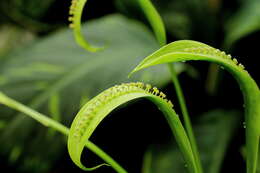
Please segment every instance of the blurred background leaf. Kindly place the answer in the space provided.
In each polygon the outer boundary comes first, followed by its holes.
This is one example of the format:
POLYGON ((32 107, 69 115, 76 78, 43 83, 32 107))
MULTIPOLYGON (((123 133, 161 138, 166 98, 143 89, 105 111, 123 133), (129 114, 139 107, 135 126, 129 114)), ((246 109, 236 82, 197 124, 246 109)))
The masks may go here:
POLYGON ((35 35, 32 33, 26 30, 20 28, 13 25, 4 25, 0 26, 0 39, 1 37, 0 44, 0 59, 5 57, 3 56, 5 55, 11 51, 13 51, 18 48, 23 46, 23 45, 27 44, 35 39, 35 35))
POLYGON ((260 30, 260 1, 258 0, 249 0, 247 1, 241 1, 241 6, 234 15, 233 14, 229 20, 228 20, 225 28, 226 32, 226 37, 224 41, 224 44, 225 48, 230 48, 235 45, 233 43, 244 37, 252 33, 260 30))
MULTIPOLYGON (((205 172, 210 173, 217 173, 221 172, 221 167, 226 151, 234 133, 237 128, 239 124, 239 119, 241 118, 241 114, 237 111, 213 110, 213 111, 203 114, 198 120, 195 125, 194 129, 197 140, 202 162, 205 172)), ((179 150, 175 143, 171 143, 171 144, 159 146, 154 146, 147 151, 144 158, 144 164, 142 173, 169 173, 176 172, 180 173, 187 172, 187 170, 185 167, 185 163, 179 150)))
MULTIPOLYGON (((20 50, 13 52, 6 56, 0 65, 0 88, 3 92, 27 105, 44 113, 50 115, 53 111, 51 104, 55 104, 52 100, 54 95, 59 101, 54 116, 58 114, 62 115, 61 120, 63 124, 69 125, 75 114, 79 109, 82 103, 86 101, 105 89, 119 83, 139 80, 148 82, 160 87, 168 83, 170 77, 167 70, 164 66, 145 71, 137 75, 132 79, 127 79, 127 75, 131 70, 141 59, 155 50, 159 47, 156 42, 153 36, 143 25, 119 15, 112 15, 87 23, 83 28, 84 32, 94 44, 105 44, 107 48, 104 51, 93 54, 85 51, 76 45, 74 41, 73 35, 70 30, 66 29, 53 34, 46 38, 37 40, 20 50)), ((10 109, 1 106, 1 120, 8 122, 5 128, 0 129, 1 133, 0 139, 2 155, 10 156, 10 161, 14 163, 19 162, 19 166, 21 170, 35 172, 43 172, 50 167, 53 162, 58 158, 60 153, 65 150, 65 144, 62 136, 58 135, 48 135, 48 131, 45 127, 41 127, 38 123, 22 114, 18 114, 10 109), (51 146, 47 152, 45 146, 51 146)), ((185 70, 185 65, 177 63, 176 68, 178 72, 185 70)))

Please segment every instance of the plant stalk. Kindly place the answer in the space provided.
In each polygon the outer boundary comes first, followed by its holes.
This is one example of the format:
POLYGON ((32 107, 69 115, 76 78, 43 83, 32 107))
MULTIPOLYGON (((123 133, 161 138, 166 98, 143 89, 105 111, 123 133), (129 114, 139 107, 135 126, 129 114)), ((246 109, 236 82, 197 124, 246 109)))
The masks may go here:
MULTIPOLYGON (((29 116, 40 123, 47 127, 50 127, 67 136, 69 135, 69 128, 50 118, 45 115, 38 112, 18 102, 7 96, 1 92, 0 93, 0 104, 2 104, 13 109, 23 113, 29 116)), ((123 168, 113 159, 103 151, 97 146, 88 140, 85 145, 87 148, 97 155, 113 168, 113 169, 119 173, 127 173, 127 171, 123 168)))
POLYGON ((196 163, 197 161, 198 171, 201 173, 203 172, 199 155, 199 153, 195 138, 194 133, 192 129, 191 121, 190 120, 189 115, 184 97, 178 77, 175 70, 174 69, 173 64, 170 64, 169 62, 168 67, 169 69, 172 77, 172 81, 177 95, 177 98, 179 102, 181 110, 183 116, 185 129, 187 130, 187 134, 190 140, 192 150, 193 150, 195 158, 196 163))
MULTIPOLYGON (((191 146, 194 156, 195 154, 195 159, 198 169, 199 173, 203 173, 203 172, 200 159, 199 154, 196 143, 191 123, 183 94, 177 75, 172 64, 168 63, 168 67, 172 77, 172 81, 176 91, 179 103, 180 103, 181 111, 183 115, 184 119, 184 124, 185 128, 187 131, 188 138, 190 139, 191 146)), ((160 15, 157 11, 155 7, 153 5, 150 0, 139 0, 139 3, 145 14, 153 30, 157 40, 161 47, 165 46, 167 43, 167 39, 165 27, 162 19, 160 15)))

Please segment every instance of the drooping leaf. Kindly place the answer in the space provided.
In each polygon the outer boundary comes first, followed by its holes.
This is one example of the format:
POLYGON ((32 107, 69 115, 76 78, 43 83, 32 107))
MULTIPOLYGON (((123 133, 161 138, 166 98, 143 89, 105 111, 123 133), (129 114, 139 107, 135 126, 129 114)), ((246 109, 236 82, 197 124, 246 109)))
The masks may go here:
POLYGON ((196 60, 213 62, 221 66, 232 74, 237 81, 241 89, 242 93, 244 97, 245 107, 245 120, 247 128, 246 129, 247 169, 247 173, 255 173, 257 165, 258 150, 260 129, 259 122, 260 124, 260 94, 258 86, 254 80, 250 75, 243 65, 238 63, 237 59, 233 58, 225 53, 206 44, 195 41, 187 40, 180 40, 167 45, 163 47, 154 53, 143 60, 130 74, 145 68, 152 66, 171 62, 188 61, 196 60))
MULTIPOLYGON (((235 130, 239 126, 240 113, 236 111, 213 110, 207 113, 203 114, 195 124, 194 126, 194 130, 197 140, 202 160, 202 163, 204 168, 204 172, 209 173, 218 173, 221 171, 221 167, 226 150, 229 143, 235 130), (211 148, 214 146, 214 149, 211 148)), ((182 173, 186 172, 185 163, 175 143, 171 143, 166 145, 155 146, 149 149, 145 155, 144 162, 143 173, 170 173, 175 172, 182 173)))
MULTIPOLYGON (((101 93, 95 97, 85 104, 76 116, 72 123, 70 130, 68 141, 68 148, 70 156, 74 163, 79 167, 84 170, 89 170, 81 163, 81 155, 83 151, 84 146, 97 127, 101 122, 104 119, 108 116, 111 111, 123 104, 129 101, 140 98, 146 98, 152 101, 162 112, 165 116, 170 127, 173 133, 185 159, 187 164, 187 169, 192 173, 199 172, 198 169, 188 136, 187 136, 184 128, 178 116, 173 109, 173 105, 172 102, 166 99, 166 95, 158 90, 157 88, 150 85, 146 85, 140 82, 135 83, 129 83, 125 84, 117 85, 106 90, 101 93)), ((121 173, 125 173, 125 171, 120 171, 121 173)))
MULTIPOLYGON (((61 114, 61 122, 67 124, 72 120, 73 116, 81 106, 81 101, 83 96, 88 96, 84 100, 91 98, 101 91, 117 83, 129 81, 126 77, 131 68, 145 56, 152 52, 159 47, 151 33, 142 25, 118 15, 114 15, 90 22, 83 29, 84 33, 87 31, 91 42, 98 43, 107 43, 107 48, 99 53, 88 53, 77 46, 69 29, 61 31, 41 40, 36 41, 27 47, 11 54, 0 64, 0 90, 11 97, 20 101, 48 115, 52 112, 49 108, 49 104, 52 96, 58 94, 59 105, 61 114)), ((42 128, 37 123, 23 115, 1 106, 0 113, 1 119, 5 120, 9 123, 1 130, 1 135, 0 139, 2 148, 1 152, 8 156, 14 146, 18 146, 22 152, 20 158, 25 161, 33 155, 39 159, 39 164, 44 163, 53 162, 45 158, 59 158, 60 144, 63 139, 54 138, 58 147, 49 148, 48 152, 41 146, 48 146, 52 138, 45 140, 46 130, 37 131, 34 129, 42 128), (35 143, 31 136, 34 136, 39 141, 35 143), (30 148, 30 152, 26 153, 27 156, 23 155, 30 148), (37 156, 34 154, 37 150, 37 156), (36 143, 41 145, 33 145, 36 143)), ((151 83, 160 87, 168 82, 170 77, 166 67, 145 71, 133 80, 149 81, 151 83)), ((178 72, 183 71, 183 66, 180 64, 175 67, 178 72)))

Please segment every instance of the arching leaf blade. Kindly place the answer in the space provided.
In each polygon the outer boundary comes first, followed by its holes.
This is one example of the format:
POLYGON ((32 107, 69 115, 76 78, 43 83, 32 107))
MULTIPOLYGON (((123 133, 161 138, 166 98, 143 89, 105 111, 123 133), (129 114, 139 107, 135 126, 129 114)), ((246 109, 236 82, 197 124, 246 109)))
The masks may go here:
POLYGON ((178 117, 178 116, 172 108, 172 103, 165 99, 165 95, 163 93, 159 92, 157 88, 153 88, 149 85, 145 86, 141 83, 131 83, 127 84, 124 84, 110 88, 106 90, 88 102, 79 112, 76 116, 71 126, 68 141, 68 150, 72 160, 78 166, 82 169, 86 170, 85 166, 81 162, 81 155, 85 144, 88 140, 94 131, 104 118, 108 116, 110 112, 119 106, 129 101, 140 98, 146 98, 150 100, 158 106, 165 116, 170 126, 182 152, 187 163, 190 172, 197 172, 196 164, 194 158, 190 143, 185 131, 178 117))
POLYGON ((245 107, 245 120, 247 128, 246 129, 247 156, 247 173, 255 173, 256 169, 260 131, 260 94, 259 89, 256 83, 245 69, 243 65, 238 63, 237 59, 232 59, 232 57, 219 50, 205 44, 199 42, 186 40, 181 40, 169 44, 162 48, 157 51, 143 60, 130 74, 131 74, 145 68, 156 65, 165 63, 185 61, 196 60, 207 61, 216 63, 224 68, 232 74, 239 84, 242 91, 244 97, 245 107))

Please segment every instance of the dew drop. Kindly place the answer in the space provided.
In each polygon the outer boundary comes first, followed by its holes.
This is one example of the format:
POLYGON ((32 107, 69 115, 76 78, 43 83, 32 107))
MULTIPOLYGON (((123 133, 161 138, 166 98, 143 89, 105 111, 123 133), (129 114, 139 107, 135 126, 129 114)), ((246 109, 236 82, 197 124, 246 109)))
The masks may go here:
POLYGON ((246 122, 243 122, 243 128, 246 128, 246 122))

